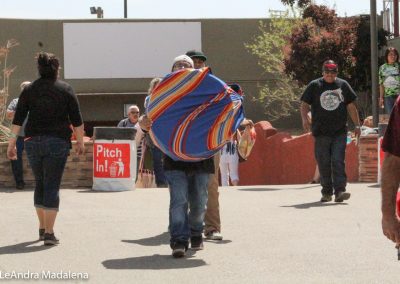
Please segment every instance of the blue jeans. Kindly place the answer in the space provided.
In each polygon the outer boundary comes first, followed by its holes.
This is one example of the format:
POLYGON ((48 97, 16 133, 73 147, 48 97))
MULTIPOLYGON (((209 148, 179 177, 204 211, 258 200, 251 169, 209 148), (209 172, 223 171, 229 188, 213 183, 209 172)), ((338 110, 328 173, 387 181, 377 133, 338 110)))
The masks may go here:
POLYGON ((36 182, 34 196, 34 203, 35 207, 50 210, 58 210, 59 206, 59 190, 64 169, 70 149, 70 145, 68 141, 61 138, 49 136, 36 136, 30 138, 25 141, 25 147, 30 165, 32 169, 36 182))
POLYGON ((17 156, 17 160, 11 160, 11 165, 13 174, 16 184, 16 185, 23 184, 24 184, 23 171, 23 163, 22 156, 24 148, 24 137, 19 136, 17 139, 16 144, 17 156))
POLYGON ((320 173, 320 177, 322 188, 321 193, 329 195, 336 194, 346 191, 347 178, 345 171, 345 155, 346 143, 347 135, 343 134, 332 137, 326 136, 315 136, 315 157, 317 161, 320 173))
POLYGON ((169 225, 171 238, 170 242, 172 249, 177 242, 183 244, 187 247, 191 236, 202 236, 204 218, 205 214, 208 194, 207 188, 209 177, 209 173, 196 173, 188 174, 183 171, 173 170, 171 171, 164 171, 166 176, 170 190, 169 225))
POLYGON ((386 113, 386 114, 390 114, 393 108, 395 103, 398 96, 396 95, 394 96, 390 96, 384 97, 384 105, 386 113))
POLYGON ((167 182, 164 171, 163 167, 162 158, 163 154, 161 150, 155 146, 154 146, 150 148, 152 153, 153 166, 155 177, 156 182, 157 186, 163 186, 167 184, 167 182))

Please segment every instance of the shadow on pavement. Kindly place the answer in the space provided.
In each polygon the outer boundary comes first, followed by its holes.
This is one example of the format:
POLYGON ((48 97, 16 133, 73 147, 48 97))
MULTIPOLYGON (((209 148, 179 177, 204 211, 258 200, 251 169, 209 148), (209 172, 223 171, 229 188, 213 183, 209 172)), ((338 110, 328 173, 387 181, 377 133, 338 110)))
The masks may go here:
POLYGON ((269 191, 286 190, 291 190, 304 189, 316 187, 320 187, 319 183, 318 185, 312 184, 307 185, 302 187, 291 187, 273 188, 241 188, 237 188, 237 190, 244 191, 251 191, 256 192, 265 191, 269 191))
POLYGON ((0 255, 7 254, 12 254, 29 253, 41 251, 46 250, 52 247, 53 246, 43 246, 45 245, 37 246, 29 246, 42 241, 36 240, 34 241, 24 242, 17 244, 1 247, 0 248, 0 255))
POLYGON ((237 188, 237 190, 242 191, 256 192, 265 191, 274 191, 281 190, 281 188, 237 188))
POLYGON ((379 184, 373 184, 375 185, 370 185, 367 187, 372 188, 381 188, 381 185, 379 184))
POLYGON ((122 240, 122 242, 138 244, 144 246, 158 246, 162 245, 169 244, 169 241, 170 237, 168 232, 165 232, 156 236, 146 238, 135 240, 122 240))
POLYGON ((323 207, 332 206, 349 205, 346 203, 331 203, 325 202, 323 203, 319 201, 315 202, 313 202, 300 204, 281 206, 279 207, 292 207, 298 209, 308 209, 314 207, 323 207))
POLYGON ((233 242, 230 240, 212 240, 204 238, 204 242, 213 243, 218 245, 227 244, 233 242))
POLYGON ((108 269, 146 269, 150 270, 173 269, 178 269, 191 268, 198 267, 206 265, 205 261, 201 259, 194 259, 193 256, 194 252, 188 250, 185 258, 175 259, 170 255, 160 255, 156 254, 151 256, 146 256, 136 257, 121 259, 114 259, 106 260, 102 262, 103 266, 108 269))
POLYGON ((76 192, 81 193, 114 193, 125 192, 123 191, 108 191, 96 190, 88 189, 86 190, 80 190, 76 192))

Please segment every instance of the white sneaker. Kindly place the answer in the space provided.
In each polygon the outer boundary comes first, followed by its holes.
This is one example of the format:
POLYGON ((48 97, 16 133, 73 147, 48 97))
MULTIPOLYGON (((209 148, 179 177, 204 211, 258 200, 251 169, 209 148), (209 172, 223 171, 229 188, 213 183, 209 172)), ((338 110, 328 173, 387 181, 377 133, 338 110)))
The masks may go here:
POLYGON ((206 239, 213 240, 222 240, 223 238, 222 234, 220 232, 216 231, 213 231, 209 232, 205 235, 206 239))

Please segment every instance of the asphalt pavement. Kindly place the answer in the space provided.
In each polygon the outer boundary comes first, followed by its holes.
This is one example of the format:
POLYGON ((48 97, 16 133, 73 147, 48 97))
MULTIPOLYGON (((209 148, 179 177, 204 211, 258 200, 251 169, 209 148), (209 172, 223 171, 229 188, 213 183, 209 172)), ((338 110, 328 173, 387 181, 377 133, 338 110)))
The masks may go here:
POLYGON ((62 189, 60 210, 55 227, 56 236, 60 239, 60 245, 50 248, 37 241, 37 221, 33 205, 33 191, 0 190, 0 223, 1 227, 0 248, 0 282, 13 283, 239 283, 398 283, 400 265, 394 245, 382 235, 380 221, 380 193, 377 184, 348 184, 348 191, 352 193, 351 199, 343 203, 320 203, 320 187, 316 185, 254 186, 220 187, 220 199, 223 241, 206 241, 204 250, 196 252, 189 251, 184 259, 173 259, 169 248, 168 219, 169 194, 167 189, 141 189, 125 192, 94 192, 89 189, 62 189))

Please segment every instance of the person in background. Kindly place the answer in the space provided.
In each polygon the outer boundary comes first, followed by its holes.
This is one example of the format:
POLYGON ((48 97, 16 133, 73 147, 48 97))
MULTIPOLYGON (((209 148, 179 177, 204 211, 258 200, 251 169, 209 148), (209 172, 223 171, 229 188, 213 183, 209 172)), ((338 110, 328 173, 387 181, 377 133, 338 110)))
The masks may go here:
POLYGON ((144 133, 139 125, 138 120, 139 120, 140 112, 139 107, 136 105, 131 105, 128 109, 128 117, 124 119, 123 119, 118 123, 117 127, 121 127, 134 128, 136 129, 135 141, 137 150, 137 156, 136 175, 136 180, 137 180, 140 161, 142 154, 142 146, 144 135, 144 133))
MULTIPOLYGON (((168 187, 166 178, 164 173, 162 159, 163 155, 161 150, 156 146, 154 144, 152 140, 151 139, 150 135, 146 134, 145 133, 145 137, 144 142, 145 142, 147 147, 151 150, 153 166, 156 183, 157 187, 160 188, 164 187, 168 187)), ((152 92, 162 80, 161 78, 154 78, 150 83, 148 91, 148 95, 145 100, 145 104, 144 106, 146 110, 147 108, 148 102, 150 98, 150 95, 152 92)))
POLYGON ((239 175, 238 171, 239 163, 239 158, 237 150, 238 142, 237 134, 236 132, 229 142, 227 142, 221 150, 220 153, 221 154, 219 167, 221 176, 221 186, 230 186, 229 179, 234 187, 239 184, 239 175))
MULTIPOLYGON (((25 185, 23 174, 23 161, 22 157, 24 149, 24 141, 25 133, 24 131, 27 120, 26 118, 23 124, 18 135, 16 143, 17 155, 17 160, 11 160, 11 164, 12 170, 16 185, 16 189, 20 190, 24 189, 25 185)), ((12 121, 14 117, 18 102, 19 98, 14 98, 10 103, 7 109, 6 114, 7 119, 12 121)), ((32 82, 27 81, 21 82, 20 89, 21 91, 28 85, 32 82)))
MULTIPOLYGON (((204 234, 206 239, 215 240, 222 240, 223 238, 221 231, 221 224, 219 202, 219 192, 218 187, 219 185, 218 174, 221 156, 219 151, 213 158, 215 167, 214 172, 210 175, 208 185, 208 197, 207 208, 205 216, 205 221, 204 234)), ((195 69, 198 69, 206 67, 207 58, 202 51, 191 50, 186 52, 186 55, 190 57, 193 60, 195 69)))
MULTIPOLYGON (((230 179, 233 186, 237 186, 239 183, 239 163, 238 146, 240 135, 238 130, 232 137, 230 141, 226 143, 220 152, 220 161, 219 166, 221 177, 221 186, 229 186, 229 181, 230 179)), ((239 84, 228 84, 237 94, 243 95, 243 90, 239 84)), ((216 234, 214 234, 215 239, 216 234)))
POLYGON ((310 82, 302 95, 300 109, 303 126, 305 132, 309 132, 312 127, 312 133, 315 139, 315 156, 319 167, 322 190, 321 202, 328 202, 332 200, 332 195, 335 194, 335 202, 342 202, 350 198, 350 193, 346 192, 347 179, 345 171, 345 153, 347 138, 347 114, 348 112, 355 126, 355 134, 358 138, 360 134, 360 122, 357 109, 355 103, 357 96, 347 81, 337 77, 338 71, 338 65, 332 60, 326 60, 322 66, 322 77, 310 82), (309 121, 308 114, 309 110, 311 105, 312 122, 309 121))
POLYGON ((386 114, 390 114, 396 100, 400 92, 400 75, 399 54, 396 48, 392 47, 388 47, 385 53, 385 63, 379 67, 379 76, 380 96, 379 103, 382 109, 384 106, 386 114))
POLYGON ((76 150, 78 154, 84 154, 84 144, 83 139, 84 127, 78 100, 71 86, 65 82, 58 80, 60 61, 54 54, 42 52, 37 55, 37 66, 40 78, 25 87, 20 95, 15 115, 12 124, 12 128, 7 151, 8 159, 17 160, 16 142, 19 132, 24 121, 29 114, 25 129, 25 150, 35 178, 34 204, 39 221, 39 239, 44 241, 44 245, 55 245, 59 243, 54 233, 54 226, 60 203, 59 193, 60 185, 63 173, 71 147, 71 133, 70 124, 72 124, 77 137, 76 150))
POLYGON ((382 148, 385 153, 385 157, 382 168, 381 191, 381 195, 382 229, 383 233, 387 238, 396 243, 397 247, 400 245, 400 220, 396 210, 396 199, 400 182, 400 99, 397 100, 391 113, 389 121, 382 143, 382 148))

